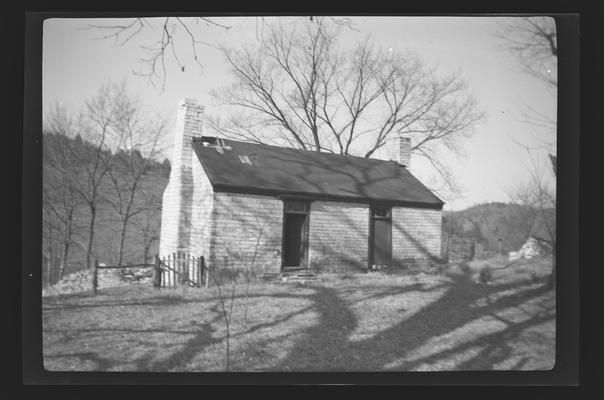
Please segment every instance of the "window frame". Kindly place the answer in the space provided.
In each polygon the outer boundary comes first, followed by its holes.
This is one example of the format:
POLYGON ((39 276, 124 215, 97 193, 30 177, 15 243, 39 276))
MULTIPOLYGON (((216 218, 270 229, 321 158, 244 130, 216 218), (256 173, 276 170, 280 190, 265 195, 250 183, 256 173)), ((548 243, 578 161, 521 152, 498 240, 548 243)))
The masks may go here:
POLYGON ((310 202, 309 201, 293 199, 285 199, 283 200, 284 204, 284 211, 285 213, 289 213, 308 214, 309 212, 310 206, 310 202), (302 205, 302 209, 297 209, 292 207, 292 205, 296 203, 302 205))
POLYGON ((390 206, 381 206, 383 205, 376 206, 372 205, 371 207, 370 205, 370 217, 373 219, 391 219, 392 217, 392 207, 390 206), (385 211, 383 212, 378 212, 380 211, 385 211))

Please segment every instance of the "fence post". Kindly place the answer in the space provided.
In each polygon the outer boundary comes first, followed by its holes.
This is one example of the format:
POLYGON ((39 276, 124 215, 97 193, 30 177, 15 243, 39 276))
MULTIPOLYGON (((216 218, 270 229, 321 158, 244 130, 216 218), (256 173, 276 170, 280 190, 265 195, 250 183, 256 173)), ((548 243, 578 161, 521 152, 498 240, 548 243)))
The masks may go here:
POLYGON ((197 277, 198 287, 201 288, 203 287, 202 278, 203 280, 203 271, 202 266, 203 260, 203 256, 200 256, 198 260, 197 261, 197 277))
POLYGON ((187 263, 186 272, 187 286, 192 280, 193 282, 194 278, 192 275, 192 270, 193 268, 191 264, 192 259, 190 253, 188 253, 187 256, 187 263))
POLYGON ((188 267, 189 257, 189 253, 183 253, 183 267, 182 271, 183 283, 184 286, 187 286, 188 282, 187 283, 188 275, 188 271, 189 265, 188 267))
POLYGON ((177 284, 177 280, 176 282, 177 275, 175 271, 178 271, 178 267, 176 254, 174 251, 172 254, 172 263, 171 268, 172 266, 172 271, 170 271, 170 286, 176 286, 177 284))
POLYGON ((184 252, 179 252, 179 273, 180 271, 179 278, 180 278, 179 285, 184 286, 186 282, 184 280, 185 274, 184 276, 186 264, 186 258, 184 252))
POLYGON ((98 261, 99 260, 95 259, 94 267, 92 277, 92 283, 93 295, 96 295, 97 293, 98 281, 98 261))
MULTIPOLYGON (((164 287, 168 286, 168 278, 167 274, 169 274, 168 270, 162 268, 162 280, 161 284, 163 288, 164 287)), ((170 266, 170 255, 168 254, 169 255, 162 257, 161 261, 164 265, 165 266, 170 266)))
POLYGON ((152 283, 154 288, 158 287, 157 286, 156 284, 157 280, 157 256, 154 256, 153 263, 153 268, 152 283))
POLYGON ((180 269, 180 253, 177 251, 175 254, 175 264, 174 271, 175 269, 174 276, 175 278, 174 282, 174 286, 177 287, 180 285, 180 273, 179 275, 180 269))
POLYGON ((205 288, 208 288, 209 286, 209 277, 210 279, 209 272, 209 265, 206 265, 205 260, 205 259, 202 255, 202 267, 204 271, 205 275, 205 281, 204 279, 205 288))
POLYGON ((179 250, 177 253, 177 258, 176 279, 178 286, 182 286, 182 271, 183 267, 182 260, 182 254, 179 250))
MULTIPOLYGON (((166 274, 166 270, 162 267, 162 263, 165 267, 165 265, 169 265, 169 261, 168 259, 168 263, 166 263, 166 256, 160 258, 160 276, 159 280, 160 288, 162 288, 166 286, 166 281, 167 279, 166 274)), ((169 258, 169 254, 168 257, 169 258)))
POLYGON ((154 266, 153 281, 153 285, 156 289, 160 287, 160 274, 159 259, 159 255, 156 255, 154 261, 154 266))

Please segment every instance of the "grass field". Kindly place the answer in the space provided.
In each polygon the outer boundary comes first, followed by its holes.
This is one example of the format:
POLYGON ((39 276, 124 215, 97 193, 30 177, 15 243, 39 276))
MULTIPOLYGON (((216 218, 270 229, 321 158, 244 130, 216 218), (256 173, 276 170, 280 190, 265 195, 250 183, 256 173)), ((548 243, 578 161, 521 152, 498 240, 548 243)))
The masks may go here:
MULTIPOLYGON (((550 269, 550 259, 509 262, 501 260, 478 261, 450 266, 440 273, 321 275, 318 280, 305 283, 256 283, 252 285, 248 302, 248 320, 244 325, 245 300, 243 284, 238 286, 233 307, 230 331, 230 371, 350 371, 551 369, 555 360, 555 292, 545 285, 550 269), (478 283, 477 272, 486 263, 493 268, 493 280, 488 284, 478 283)), ((226 367, 226 331, 217 289, 155 289, 139 286, 101 289, 95 298, 89 293, 47 297, 43 301, 43 348, 45 369, 53 371, 224 371, 226 367)))

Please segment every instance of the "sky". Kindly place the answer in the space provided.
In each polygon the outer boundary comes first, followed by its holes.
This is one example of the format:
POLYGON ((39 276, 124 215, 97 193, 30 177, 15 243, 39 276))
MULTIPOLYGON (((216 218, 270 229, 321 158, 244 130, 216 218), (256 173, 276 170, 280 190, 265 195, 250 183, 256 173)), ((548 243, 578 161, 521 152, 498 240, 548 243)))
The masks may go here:
MULTIPOLYGON (((439 75, 459 71, 468 84, 486 118, 474 127, 473 135, 464 141, 465 157, 442 154, 443 160, 453 171, 462 190, 460 197, 447 199, 444 210, 457 210, 485 202, 509 201, 508 192, 527 179, 529 169, 534 164, 544 167, 547 162, 547 152, 540 150, 527 151, 526 147, 538 147, 543 133, 540 129, 522 121, 523 107, 529 106, 555 121, 557 96, 544 83, 520 70, 515 60, 492 34, 497 28, 497 17, 353 17, 354 30, 344 29, 339 38, 343 47, 350 46, 370 34, 376 46, 384 49, 409 50, 417 54, 425 64, 436 67, 439 75)), ((106 29, 90 28, 90 25, 128 25, 133 19, 49 19, 44 22, 42 97, 44 114, 53 102, 61 103, 73 111, 81 109, 85 101, 94 95, 102 84, 127 79, 130 90, 152 109, 166 117, 173 127, 177 103, 184 98, 193 98, 205 105, 207 114, 221 111, 208 92, 227 86, 232 79, 225 60, 214 46, 198 45, 197 52, 203 70, 193 62, 190 39, 182 34, 177 42, 177 53, 186 70, 182 72, 171 58, 167 58, 167 75, 164 90, 159 79, 154 85, 134 73, 146 70, 139 60, 147 55, 141 46, 151 45, 159 39, 160 19, 148 19, 154 28, 143 30, 126 43, 121 44, 112 38, 104 38, 110 31, 106 29)), ((199 40, 212 44, 222 43, 236 48, 254 41, 258 27, 258 17, 214 18, 217 22, 231 27, 227 30, 218 26, 201 22, 191 25, 199 40)), ((425 183, 429 183, 435 173, 426 162, 414 156, 410 170, 425 183)), ((169 130, 166 146, 170 145, 172 134, 169 130)), ((167 150, 165 156, 170 159, 171 152, 167 150)))

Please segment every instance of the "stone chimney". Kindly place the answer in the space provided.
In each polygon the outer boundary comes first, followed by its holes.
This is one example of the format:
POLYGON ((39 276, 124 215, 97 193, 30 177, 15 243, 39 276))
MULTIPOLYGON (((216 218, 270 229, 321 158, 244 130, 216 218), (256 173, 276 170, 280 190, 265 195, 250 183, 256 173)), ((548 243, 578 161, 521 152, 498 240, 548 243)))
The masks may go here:
POLYGON ((393 139, 392 144, 392 153, 391 160, 396 161, 400 165, 408 168, 410 164, 411 152, 411 139, 408 137, 402 136, 398 136, 393 139))
POLYGON ((199 105, 195 99, 183 99, 178 104, 174 136, 173 155, 171 161, 172 171, 178 166, 182 168, 191 168, 192 154, 193 154, 192 143, 193 138, 202 136, 202 118, 204 111, 204 107, 199 105))
POLYGON ((169 181, 162 198, 162 211, 160 241, 160 257, 179 251, 189 251, 191 228, 191 212, 194 184, 192 168, 193 154, 192 140, 196 137, 201 137, 202 131, 204 107, 199 105, 195 99, 184 99, 178 104, 174 135, 174 140, 169 181))

